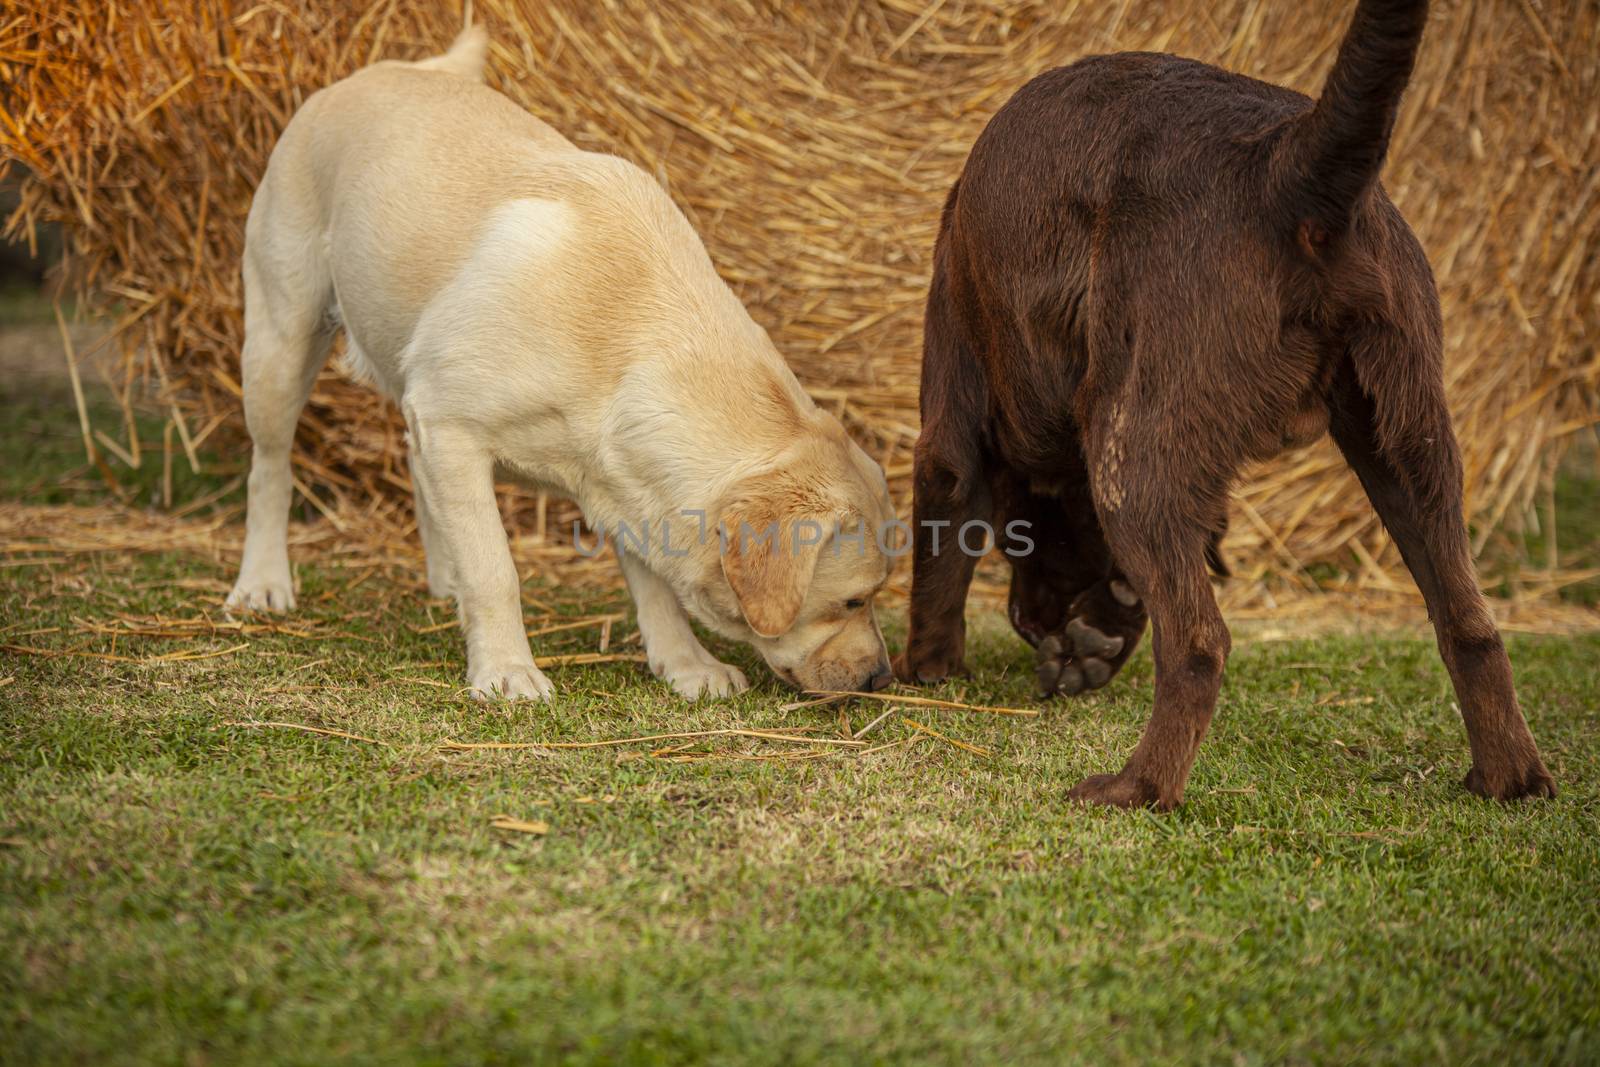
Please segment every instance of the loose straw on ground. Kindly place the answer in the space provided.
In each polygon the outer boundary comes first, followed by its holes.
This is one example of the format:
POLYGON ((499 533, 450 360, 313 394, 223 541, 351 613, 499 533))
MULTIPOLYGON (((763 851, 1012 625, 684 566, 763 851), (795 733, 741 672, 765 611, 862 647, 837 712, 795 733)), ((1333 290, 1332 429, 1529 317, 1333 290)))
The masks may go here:
POLYGON ((903 718, 902 722, 911 727, 955 747, 986 758, 990 757, 994 754, 989 750, 948 736, 928 726, 910 718, 903 718))
POLYGON ((539 741, 533 742, 490 742, 468 743, 452 741, 444 741, 440 747, 454 751, 482 750, 573 749, 591 749, 653 742, 657 741, 729 736, 754 738, 808 745, 838 746, 852 748, 864 747, 864 742, 837 738, 811 737, 795 734, 737 728, 724 728, 711 730, 657 734, 582 742, 539 741))
POLYGON ((370 744, 388 746, 388 742, 343 731, 289 722, 249 720, 250 721, 228 720, 221 723, 220 726, 239 728, 268 728, 293 730, 345 739, 370 744))
POLYGON ((534 658, 535 665, 540 668, 549 668, 610 663, 642 663, 646 661, 646 656, 641 654, 596 653, 582 653, 578 654, 544 656, 534 658))
POLYGON ((902 694, 883 692, 872 693, 816 690, 816 694, 832 699, 855 698, 908 705, 1020 717, 1039 717, 1040 710, 969 704, 960 702, 902 694))
POLYGON ((892 704, 881 714, 860 730, 851 735, 856 739, 862 739, 871 733, 886 720, 896 712, 897 708, 892 704))
POLYGON ((86 658, 108 662, 141 665, 154 665, 187 662, 217 658, 233 654, 249 647, 248 641, 227 648, 200 652, 183 650, 144 657, 134 657, 76 649, 51 649, 32 646, 10 644, 0 645, 0 649, 15 653, 50 658, 86 658))

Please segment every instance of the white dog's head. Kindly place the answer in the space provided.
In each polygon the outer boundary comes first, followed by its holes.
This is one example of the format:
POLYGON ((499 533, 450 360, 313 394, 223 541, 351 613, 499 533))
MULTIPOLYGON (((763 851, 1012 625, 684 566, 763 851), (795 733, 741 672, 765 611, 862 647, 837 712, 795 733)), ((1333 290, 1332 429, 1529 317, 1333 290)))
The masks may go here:
POLYGON ((893 681, 886 650, 876 619, 874 600, 890 572, 894 513, 882 470, 846 434, 833 416, 816 412, 820 433, 800 439, 774 468, 741 480, 720 507, 719 569, 708 574, 702 605, 705 621, 720 633, 753 645, 780 679, 802 690, 877 691, 893 681))

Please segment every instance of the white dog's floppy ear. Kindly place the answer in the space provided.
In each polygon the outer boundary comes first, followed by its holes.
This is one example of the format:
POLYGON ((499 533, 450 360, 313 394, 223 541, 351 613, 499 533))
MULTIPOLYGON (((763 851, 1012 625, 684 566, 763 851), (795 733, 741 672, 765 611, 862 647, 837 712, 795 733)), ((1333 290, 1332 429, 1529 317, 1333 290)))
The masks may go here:
POLYGON ((813 577, 823 543, 834 533, 834 518, 793 486, 777 482, 735 499, 722 509, 721 535, 722 539, 721 566, 747 624, 761 637, 772 638, 787 632, 797 619, 813 577))

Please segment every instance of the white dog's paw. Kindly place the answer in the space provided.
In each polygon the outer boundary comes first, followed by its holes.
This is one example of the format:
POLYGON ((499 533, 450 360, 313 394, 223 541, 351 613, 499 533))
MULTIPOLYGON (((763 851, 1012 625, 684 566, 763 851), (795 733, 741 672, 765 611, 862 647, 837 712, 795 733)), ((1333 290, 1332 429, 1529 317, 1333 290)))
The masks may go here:
POLYGON ((483 701, 499 699, 514 700, 526 699, 538 701, 549 700, 554 694, 554 687, 538 667, 528 662, 501 662, 469 669, 469 678, 472 698, 483 701))
POLYGON ((745 691, 749 685, 743 673, 736 667, 709 658, 705 661, 693 661, 663 667, 657 675, 670 684, 675 691, 687 700, 694 701, 703 697, 722 698, 745 691))
POLYGON ((297 606, 292 582, 287 575, 264 578, 242 574, 225 601, 225 612, 241 611, 281 613, 293 610, 297 606))

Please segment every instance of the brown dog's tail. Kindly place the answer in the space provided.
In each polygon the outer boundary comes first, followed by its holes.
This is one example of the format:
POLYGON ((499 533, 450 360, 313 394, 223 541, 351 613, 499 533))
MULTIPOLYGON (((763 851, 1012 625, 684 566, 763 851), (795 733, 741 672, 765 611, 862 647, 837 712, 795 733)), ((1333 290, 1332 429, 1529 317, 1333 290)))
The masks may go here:
POLYGON ((1322 93, 1312 110, 1299 119, 1286 141, 1289 203, 1301 219, 1301 240, 1317 247, 1345 232, 1361 199, 1377 180, 1386 154, 1401 96, 1411 74, 1428 12, 1428 0, 1360 0, 1322 93))

